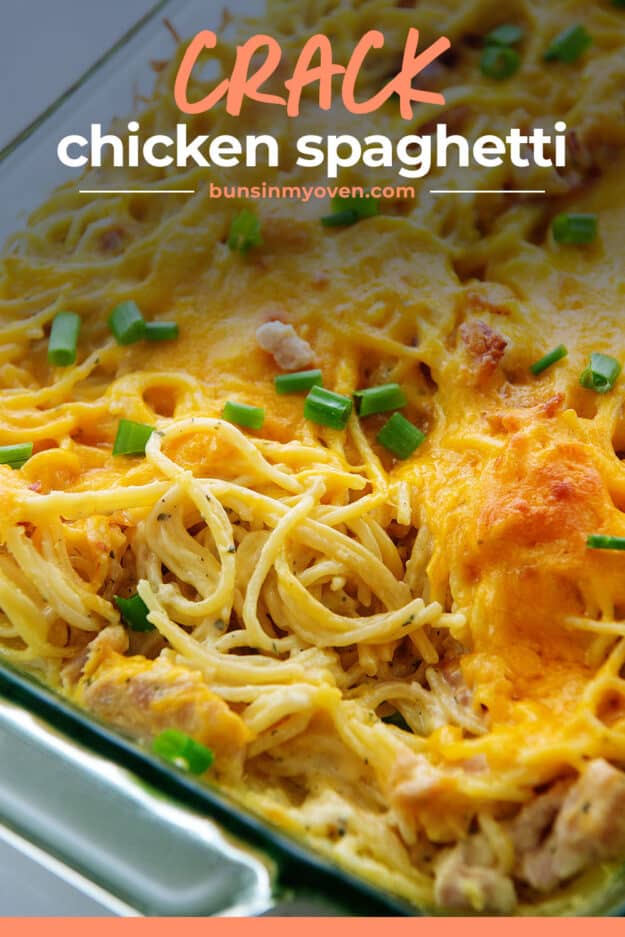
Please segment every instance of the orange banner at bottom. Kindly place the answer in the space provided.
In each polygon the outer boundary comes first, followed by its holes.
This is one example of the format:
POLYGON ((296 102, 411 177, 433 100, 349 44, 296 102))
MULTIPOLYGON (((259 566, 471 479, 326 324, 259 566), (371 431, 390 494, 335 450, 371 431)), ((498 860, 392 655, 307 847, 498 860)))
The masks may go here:
POLYGON ((384 937, 407 937, 416 933, 422 937, 501 937, 503 929, 506 937, 532 937, 583 937, 599 934, 623 935, 625 926, 621 918, 464 918, 460 917, 422 918, 288 917, 238 918, 56 918, 0 918, 0 932, 9 937, 88 937, 170 937, 207 937, 243 937, 249 934, 255 937, 293 937, 293 931, 297 928, 297 937, 319 937, 319 928, 323 927, 324 937, 348 937, 352 934, 358 937, 380 937, 380 928, 385 929, 384 937))

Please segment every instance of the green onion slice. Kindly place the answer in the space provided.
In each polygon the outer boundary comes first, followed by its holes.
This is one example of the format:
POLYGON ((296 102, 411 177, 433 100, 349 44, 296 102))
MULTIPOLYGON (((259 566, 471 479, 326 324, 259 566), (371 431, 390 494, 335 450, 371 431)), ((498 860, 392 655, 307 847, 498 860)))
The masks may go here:
POLYGON ((166 729, 153 740, 152 747, 153 752, 160 757, 193 774, 200 775, 213 765, 214 757, 212 751, 202 744, 196 741, 192 737, 177 729, 166 729))
POLYGON ((115 603, 124 621, 129 629, 138 632, 147 632, 155 630, 155 626, 148 620, 149 609, 138 594, 136 594, 126 599, 120 596, 114 596, 115 603))
POLYGON ((121 303, 115 307, 108 319, 109 328, 119 345, 129 345, 144 339, 146 330, 146 323, 137 305, 132 299, 121 303))
POLYGON ((305 401, 304 410, 305 418, 317 424, 340 430, 344 429, 350 417, 353 404, 350 398, 319 386, 314 386, 310 391, 305 401))
POLYGON ((255 247, 261 246, 263 242, 260 232, 261 228, 260 220, 256 214, 248 209, 244 209, 232 219, 227 243, 230 249, 244 254, 255 247))
POLYGON ((575 24, 566 28, 553 40, 544 54, 544 59, 548 61, 558 60, 568 64, 574 63, 589 47, 592 43, 592 38, 583 25, 575 24))
POLYGON ((567 356, 568 352, 566 346, 562 344, 560 344, 540 359, 533 363, 530 367, 530 371, 537 376, 554 364, 567 356))
POLYGON ((322 217, 321 220, 322 225, 326 227, 347 227, 356 224, 361 218, 355 210, 345 209, 322 217))
POLYGON ((280 394, 292 394, 310 390, 313 386, 322 386, 322 372, 318 369, 312 369, 303 371, 278 375, 274 381, 276 391, 280 394))
POLYGON ((405 406, 407 402, 405 395, 399 384, 395 383, 390 383, 369 388, 355 392, 354 396, 357 402, 358 413, 362 417, 391 410, 398 409, 405 406))
POLYGON ((509 46, 499 45, 487 45, 483 51, 480 61, 480 68, 483 74, 487 77, 496 80, 504 80, 510 77, 516 73, 520 67, 521 63, 521 58, 518 52, 509 46))
POLYGON ((491 45, 508 46, 515 45, 523 39, 525 32, 523 28, 516 24, 502 24, 494 29, 486 35, 485 40, 486 45, 491 45))
POLYGON ((232 401, 227 401, 223 409, 222 416, 227 421, 249 429, 258 430, 263 426, 266 411, 262 408, 232 401))
POLYGON ((77 344, 81 321, 77 314, 70 312, 60 312, 55 317, 52 324, 48 346, 48 361, 53 365, 59 367, 65 367, 75 363, 77 355, 77 344))
POLYGON ((586 544, 588 548, 602 550, 608 550, 625 551, 625 537, 612 536, 596 534, 587 536, 586 544))
POLYGON ((332 214, 322 217, 320 222, 327 227, 341 227, 350 226, 361 220, 379 215, 379 200, 367 194, 361 197, 357 196, 346 197, 336 196, 332 199, 332 214))
POLYGON ((606 393, 612 389, 621 371, 621 365, 616 359, 610 356, 599 353, 591 353, 589 364, 582 373, 580 377, 580 384, 584 387, 601 394, 606 393))
POLYGON ((0 446, 0 464, 8 465, 14 469, 20 469, 32 455, 33 451, 33 442, 23 443, 4 446, 0 446))
POLYGON ((555 217, 552 223, 552 231, 554 239, 557 243, 568 245, 583 245, 591 243, 595 240, 598 230, 598 219, 595 214, 585 213, 561 213, 555 217))
POLYGON ((426 437, 424 433, 401 414, 396 412, 385 424, 376 436, 377 441, 399 459, 407 459, 422 444, 426 437))
POLYGON ((381 717, 382 722, 388 725, 392 725, 403 730, 404 731, 412 733, 413 731, 401 713, 397 710, 386 716, 381 717))
POLYGON ((179 328, 176 322, 169 322, 155 321, 146 323, 145 328, 145 337, 147 341, 155 342, 166 341, 176 339, 179 334, 179 328))
POLYGON ((123 419, 119 423, 116 437, 112 451, 113 455, 144 455, 147 443, 154 431, 154 427, 123 419))

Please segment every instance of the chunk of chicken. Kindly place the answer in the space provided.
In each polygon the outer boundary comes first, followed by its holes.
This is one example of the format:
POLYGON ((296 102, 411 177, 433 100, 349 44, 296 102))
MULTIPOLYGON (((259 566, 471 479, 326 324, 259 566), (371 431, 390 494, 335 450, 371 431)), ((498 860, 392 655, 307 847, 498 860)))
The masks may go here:
POLYGON ((314 353, 309 343, 300 338, 292 325, 284 323, 278 320, 263 323, 256 331, 256 339, 259 346, 272 355, 277 365, 285 371, 296 371, 310 366, 314 360, 314 353))
POLYGON ((471 358, 476 374, 476 381, 480 383, 492 376, 497 369, 508 345, 507 340, 497 333, 481 320, 471 319, 461 325, 460 330, 461 337, 471 358))
POLYGON ((72 697, 77 703, 103 720, 142 740, 148 740, 165 729, 174 728, 183 731, 211 749, 215 753, 216 769, 227 772, 240 766, 250 733, 241 718, 229 709, 228 705, 209 689, 200 673, 172 663, 162 656, 153 661, 139 655, 123 656, 128 647, 127 634, 121 626, 112 626, 103 630, 89 645, 80 665, 75 662, 66 669, 65 678, 72 697))
POLYGON ((508 914, 514 910, 517 900, 514 886, 511 880, 498 865, 493 852, 485 836, 477 834, 466 839, 444 853, 437 864, 435 882, 435 899, 440 906, 447 909, 508 914))
POLYGON ((432 764, 426 756, 402 750, 398 755, 388 777, 390 804, 403 828, 407 830, 423 829, 430 840, 443 843, 462 836, 466 831, 468 813, 466 801, 459 788, 459 780, 463 770, 432 764))
POLYGON ((563 800, 551 831, 541 844, 525 852, 520 858, 518 875, 537 890, 548 891, 597 862, 617 859, 625 854, 625 774, 601 758, 590 763, 578 780, 571 786, 563 800))
POLYGON ((515 819, 511 830, 516 855, 521 856, 527 852, 536 848, 543 840, 551 828, 560 809, 567 790, 571 784, 567 782, 561 782, 554 785, 547 791, 534 798, 523 807, 515 819))

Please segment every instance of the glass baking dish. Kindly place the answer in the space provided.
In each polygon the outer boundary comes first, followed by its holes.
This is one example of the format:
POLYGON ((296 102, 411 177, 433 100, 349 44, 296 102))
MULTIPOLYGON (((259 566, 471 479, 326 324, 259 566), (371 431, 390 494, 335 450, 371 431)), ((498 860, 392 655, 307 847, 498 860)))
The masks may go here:
MULTIPOLYGON (((6 664, 0 665, 0 841, 13 845, 92 900, 97 913, 170 916, 191 915, 319 914, 392 915, 416 914, 415 909, 339 868, 240 808, 224 794, 174 770, 125 737, 88 717, 49 689, 6 664)), ((106 127, 115 116, 131 113, 135 96, 150 90, 154 79, 149 63, 172 53, 172 38, 163 21, 166 17, 183 37, 218 25, 219 11, 202 0, 161 0, 114 48, 0 154, 0 193, 4 210, 0 219, 0 242, 24 224, 28 215, 53 189, 74 176, 56 159, 56 143, 65 135, 98 120, 106 127)), ((583 908, 583 913, 624 914, 625 870, 593 908, 583 908)), ((260 12, 263 0, 231 0, 228 11, 237 16, 260 12)))

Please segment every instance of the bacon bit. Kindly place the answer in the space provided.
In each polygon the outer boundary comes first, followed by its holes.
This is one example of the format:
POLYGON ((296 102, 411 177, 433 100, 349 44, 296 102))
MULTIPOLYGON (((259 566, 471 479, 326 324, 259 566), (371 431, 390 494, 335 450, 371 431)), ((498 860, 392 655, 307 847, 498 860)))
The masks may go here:
POLYGON ((169 32, 177 44, 181 43, 182 39, 180 35, 168 17, 164 17, 163 22, 166 28, 169 32))
POLYGON ((538 413, 543 415, 548 418, 553 418, 562 408, 564 401, 564 394, 560 393, 556 393, 538 405, 536 409, 538 413))
POLYGON ((42 485, 41 481, 36 481, 29 485, 28 484, 28 489, 34 492, 39 493, 42 491, 42 485))
POLYGON ((478 368, 478 379, 484 379, 490 377, 496 370, 508 344, 507 340, 502 337, 481 320, 472 320, 462 324, 460 328, 460 334, 470 354, 477 360, 478 368))

